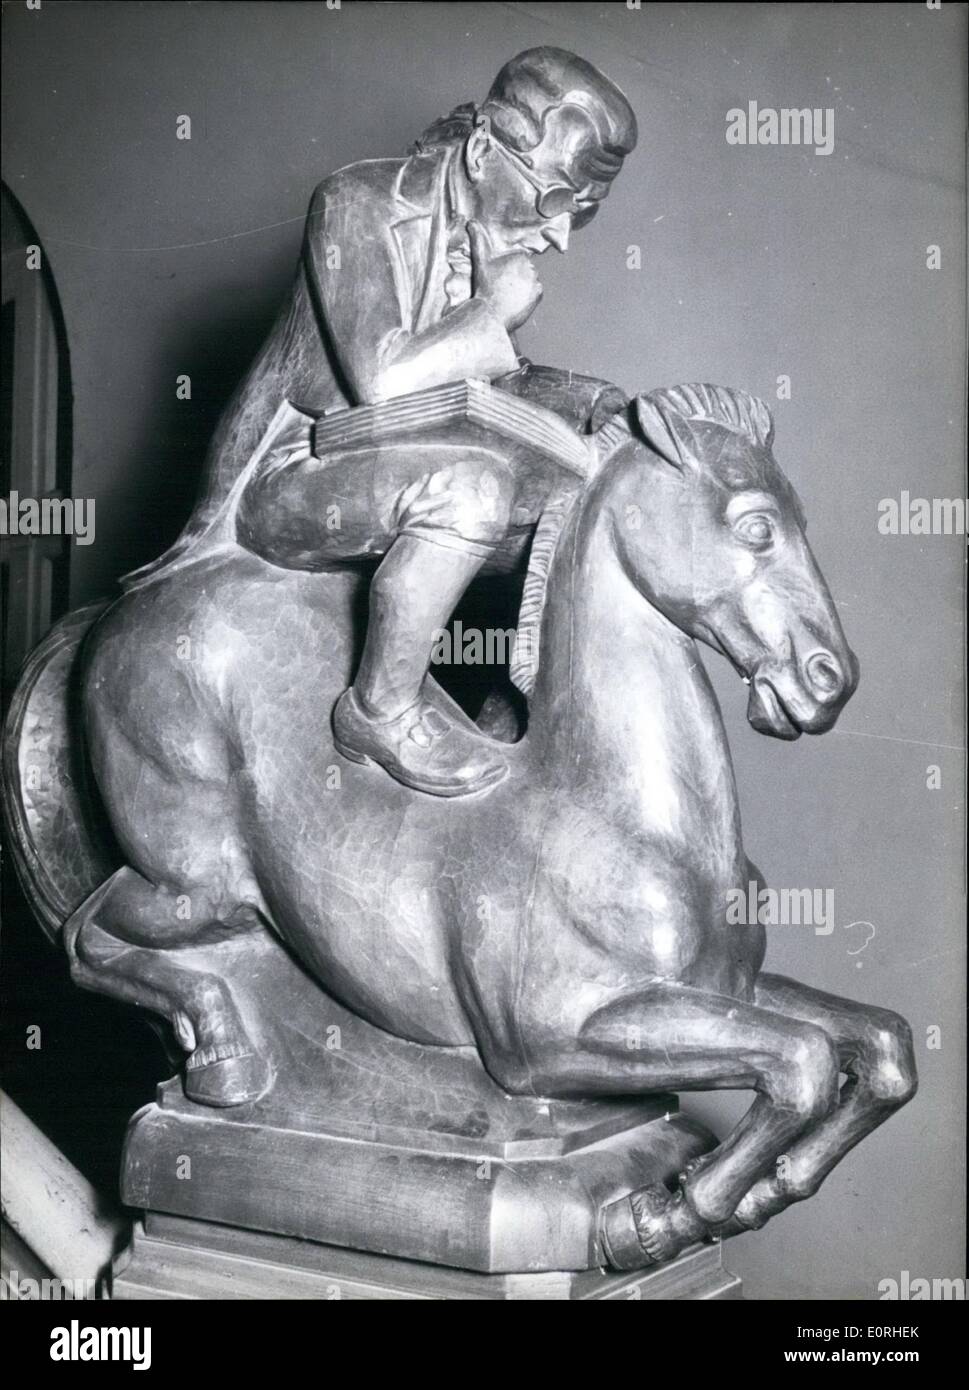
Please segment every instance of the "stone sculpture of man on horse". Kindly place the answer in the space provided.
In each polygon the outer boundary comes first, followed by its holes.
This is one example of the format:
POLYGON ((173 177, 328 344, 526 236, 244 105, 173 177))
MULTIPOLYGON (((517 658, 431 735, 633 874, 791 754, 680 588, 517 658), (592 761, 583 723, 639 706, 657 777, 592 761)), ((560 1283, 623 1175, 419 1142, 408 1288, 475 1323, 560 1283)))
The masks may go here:
POLYGON ((138 1120, 128 1170, 138 1205, 193 1217, 479 1270, 641 1269, 718 1236, 757 1227, 815 1191, 837 1162, 916 1093, 912 1031, 899 1015, 764 972, 764 926, 729 922, 728 905, 763 880, 746 855, 726 732, 697 644, 725 656, 747 685, 749 723, 781 740, 828 731, 856 688, 859 667, 805 535, 804 509, 773 455, 774 423, 765 404, 742 390, 699 383, 642 392, 631 401, 607 383, 521 362, 512 337, 541 297, 532 258, 591 218, 635 140, 635 119, 619 89, 575 55, 543 47, 506 64, 481 107, 460 107, 426 134, 410 158, 349 165, 316 190, 295 290, 211 445, 205 498, 178 544, 109 606, 68 616, 35 651, 19 684, 5 738, 5 793, 18 870, 67 950, 76 982, 159 1013, 187 1055, 183 1084, 138 1120), (511 674, 529 702, 527 734, 512 743, 490 738, 427 674, 434 639, 474 575, 518 566, 528 552, 522 619, 538 643, 511 674), (722 1089, 753 1091, 752 1105, 723 1142, 610 1109, 615 1098, 722 1089), (275 1174, 269 1198, 169 1182, 170 1159, 200 1129, 245 1174, 259 1136, 269 1132, 275 1174), (465 1178, 463 1141, 489 1143, 518 1187, 509 1199, 465 1178), (343 1208, 298 1190, 303 1160, 275 1161, 305 1138, 343 1208), (558 1145, 543 1189, 529 1155, 518 1173, 505 1146, 544 1137, 558 1145), (343 1073, 319 1038, 333 1009, 354 1034, 343 1073), (359 564, 377 558, 362 644, 359 564), (38 759, 91 774, 57 779, 37 789, 38 759), (392 1231, 379 1233, 370 1197, 386 1183, 392 1231), (494 1255, 494 1232, 522 1228, 531 1236, 494 1255), (324 790, 341 753, 339 796, 324 790), (102 804, 112 836, 95 841, 102 804), (586 1109, 606 1125, 589 1138, 586 1109))

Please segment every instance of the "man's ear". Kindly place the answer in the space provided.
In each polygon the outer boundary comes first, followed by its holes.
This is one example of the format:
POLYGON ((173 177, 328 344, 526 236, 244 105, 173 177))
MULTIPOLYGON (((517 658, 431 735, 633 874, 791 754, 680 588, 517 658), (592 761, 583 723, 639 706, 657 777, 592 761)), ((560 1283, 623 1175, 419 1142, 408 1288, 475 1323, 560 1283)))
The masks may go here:
POLYGON ((489 117, 479 113, 475 116, 473 128, 465 143, 463 155, 465 170, 469 180, 473 183, 479 182, 483 176, 483 161, 490 147, 492 137, 489 117))
POLYGON ((659 404, 648 395, 638 395, 635 399, 635 412, 638 425, 643 436, 655 453, 680 471, 698 465, 698 447, 696 438, 688 422, 676 412, 659 404))

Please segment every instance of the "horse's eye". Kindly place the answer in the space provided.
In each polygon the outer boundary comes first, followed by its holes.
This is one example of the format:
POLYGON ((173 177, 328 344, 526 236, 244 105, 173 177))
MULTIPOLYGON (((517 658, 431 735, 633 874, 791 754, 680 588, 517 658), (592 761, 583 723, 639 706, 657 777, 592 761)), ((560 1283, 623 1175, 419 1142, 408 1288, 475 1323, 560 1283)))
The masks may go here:
POLYGON ((761 549, 770 545, 774 537, 774 526, 772 520, 764 514, 749 514, 740 518, 735 525, 735 530, 745 543, 755 548, 761 549))

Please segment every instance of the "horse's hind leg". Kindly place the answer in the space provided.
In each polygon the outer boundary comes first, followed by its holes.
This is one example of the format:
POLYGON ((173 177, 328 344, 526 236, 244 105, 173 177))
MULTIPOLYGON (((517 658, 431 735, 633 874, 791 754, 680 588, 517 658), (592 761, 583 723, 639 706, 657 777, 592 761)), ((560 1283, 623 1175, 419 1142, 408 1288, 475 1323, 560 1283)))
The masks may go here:
POLYGON ((226 981, 193 960, 195 946, 211 948, 205 953, 211 966, 214 948, 260 924, 254 912, 241 907, 226 920, 220 904, 209 901, 203 888, 181 893, 150 882, 130 866, 120 869, 76 910, 65 926, 64 937, 73 978, 80 985, 153 1010, 169 1020, 179 1042, 190 1054, 186 1065, 185 1090, 189 1098, 208 1105, 227 1106, 252 1101, 266 1090, 271 1080, 269 1065, 254 1043, 226 981))
POLYGON ((834 996, 780 976, 761 975, 756 984, 756 1000, 762 1006, 823 1029, 837 1048, 846 1080, 841 1089, 838 1108, 798 1138, 777 1164, 777 1172, 758 1180, 741 1203, 725 1233, 756 1228, 794 1202, 811 1197, 828 1174, 850 1150, 914 1096, 918 1082, 910 1029, 905 1020, 895 1013, 834 996))

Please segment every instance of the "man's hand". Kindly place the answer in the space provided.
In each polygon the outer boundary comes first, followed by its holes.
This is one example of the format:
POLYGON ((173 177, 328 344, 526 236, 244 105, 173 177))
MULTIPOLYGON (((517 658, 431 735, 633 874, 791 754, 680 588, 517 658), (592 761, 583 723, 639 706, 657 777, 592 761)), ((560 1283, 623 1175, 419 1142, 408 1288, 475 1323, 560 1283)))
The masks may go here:
POLYGON ((495 257, 490 239, 484 227, 476 220, 469 220, 467 226, 469 238, 473 295, 487 302, 502 321, 509 332, 514 332, 528 319, 541 300, 543 289, 535 270, 532 257, 524 251, 513 251, 495 257))

